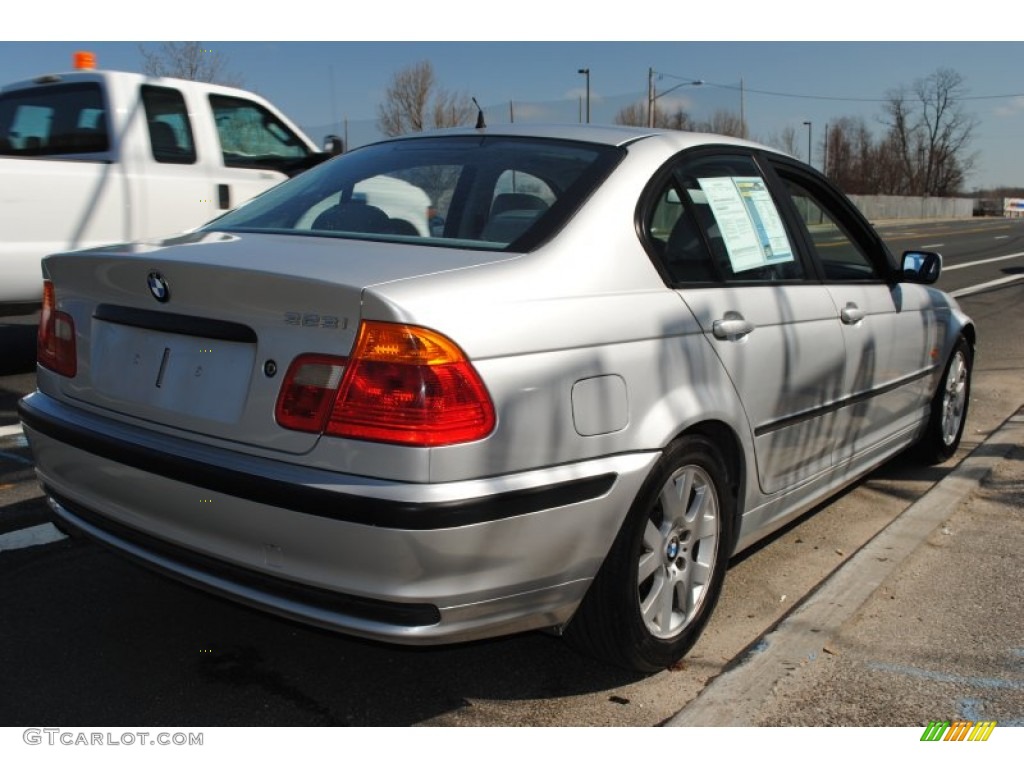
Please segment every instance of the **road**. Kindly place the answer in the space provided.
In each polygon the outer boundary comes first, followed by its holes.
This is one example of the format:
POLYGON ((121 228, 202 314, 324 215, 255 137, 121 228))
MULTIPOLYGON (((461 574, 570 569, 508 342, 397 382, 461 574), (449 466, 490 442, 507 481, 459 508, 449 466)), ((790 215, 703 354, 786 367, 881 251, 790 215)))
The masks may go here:
POLYGON ((955 295, 967 288, 982 285, 1010 283, 1024 276, 1024 220, 1011 220, 972 219, 938 224, 882 224, 878 229, 892 252, 897 255, 906 250, 916 249, 938 251, 943 255, 943 272, 937 286, 955 295))
MULTIPOLYGON (((575 654, 556 638, 538 633, 447 648, 411 649, 354 640, 274 618, 195 591, 144 571, 91 543, 72 539, 0 552, 0 665, 5 683, 0 689, 0 724, 27 726, 55 723, 199 725, 653 725, 667 720, 700 692, 708 680, 785 615, 789 609, 945 474, 943 469, 925 468, 899 457, 755 549, 733 560, 718 609, 703 637, 679 667, 644 678, 604 667, 575 654)), ((880 227, 893 252, 929 248, 945 255, 940 288, 961 293, 961 304, 978 324, 979 343, 970 416, 962 450, 950 466, 1000 424, 1024 399, 1019 384, 1024 366, 1024 283, 972 288, 1024 275, 1024 222, 968 221, 880 227)), ((33 480, 29 453, 14 425, 16 397, 32 388, 33 318, 0 319, 0 535, 33 528, 49 519, 33 480)), ((993 604, 992 611, 1020 609, 993 604)))

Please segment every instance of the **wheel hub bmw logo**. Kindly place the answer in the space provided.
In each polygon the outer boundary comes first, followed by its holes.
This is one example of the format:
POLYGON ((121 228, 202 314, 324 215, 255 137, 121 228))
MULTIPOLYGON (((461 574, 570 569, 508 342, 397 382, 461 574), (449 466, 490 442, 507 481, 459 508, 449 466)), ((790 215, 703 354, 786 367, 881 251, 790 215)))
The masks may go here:
POLYGON ((667 548, 666 553, 668 560, 674 560, 679 555, 680 549, 680 543, 678 539, 673 537, 670 541, 667 548))
POLYGON ((164 303, 169 300, 170 292, 169 286, 167 282, 159 272, 154 271, 149 273, 147 280, 148 288, 155 299, 159 302, 164 303))

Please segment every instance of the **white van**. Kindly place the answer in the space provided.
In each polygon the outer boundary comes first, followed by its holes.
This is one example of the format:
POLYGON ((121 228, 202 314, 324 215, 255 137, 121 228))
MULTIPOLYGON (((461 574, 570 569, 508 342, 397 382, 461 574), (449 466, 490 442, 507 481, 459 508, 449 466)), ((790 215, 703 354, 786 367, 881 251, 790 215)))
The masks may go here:
POLYGON ((265 99, 243 90, 204 83, 121 72, 80 69, 11 84, 0 89, 0 309, 8 314, 38 305, 42 294, 41 257, 52 253, 175 234, 200 225, 328 157, 297 126, 265 99))

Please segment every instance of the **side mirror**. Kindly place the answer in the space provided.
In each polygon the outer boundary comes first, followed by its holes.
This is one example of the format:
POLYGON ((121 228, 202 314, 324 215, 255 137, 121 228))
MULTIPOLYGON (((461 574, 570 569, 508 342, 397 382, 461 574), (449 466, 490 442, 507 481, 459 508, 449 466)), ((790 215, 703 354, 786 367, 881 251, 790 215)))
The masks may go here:
POLYGON ((333 157, 334 156, 342 154, 344 151, 344 143, 342 139, 336 135, 327 135, 324 139, 323 146, 324 152, 333 157))
POLYGON ((940 276, 942 264, 942 257, 938 252, 916 251, 905 251, 902 256, 900 280, 906 282, 924 284, 934 284, 940 276))

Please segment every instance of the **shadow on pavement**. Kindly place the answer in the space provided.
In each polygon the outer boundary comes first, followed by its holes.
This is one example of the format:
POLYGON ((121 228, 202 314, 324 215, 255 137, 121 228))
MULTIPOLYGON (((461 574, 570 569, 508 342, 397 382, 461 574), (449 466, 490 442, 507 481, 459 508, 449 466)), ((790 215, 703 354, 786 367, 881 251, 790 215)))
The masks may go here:
POLYGON ((5 572, 19 577, 0 582, 0 604, 5 605, 5 632, 0 634, 0 660, 12 675, 5 684, 17 697, 0 696, 0 721, 7 725, 88 720, 99 725, 133 721, 182 725, 303 725, 406 726, 445 716, 461 724, 479 724, 474 698, 516 706, 528 722, 531 701, 608 690, 643 678, 579 656, 553 636, 535 633, 448 647, 410 648, 358 640, 289 622, 181 586, 131 564, 87 541, 67 540, 49 547, 4 553, 5 572))
POLYGON ((32 372, 35 368, 36 352, 36 341, 37 325, 33 323, 16 323, 0 322, 0 376, 32 372))

